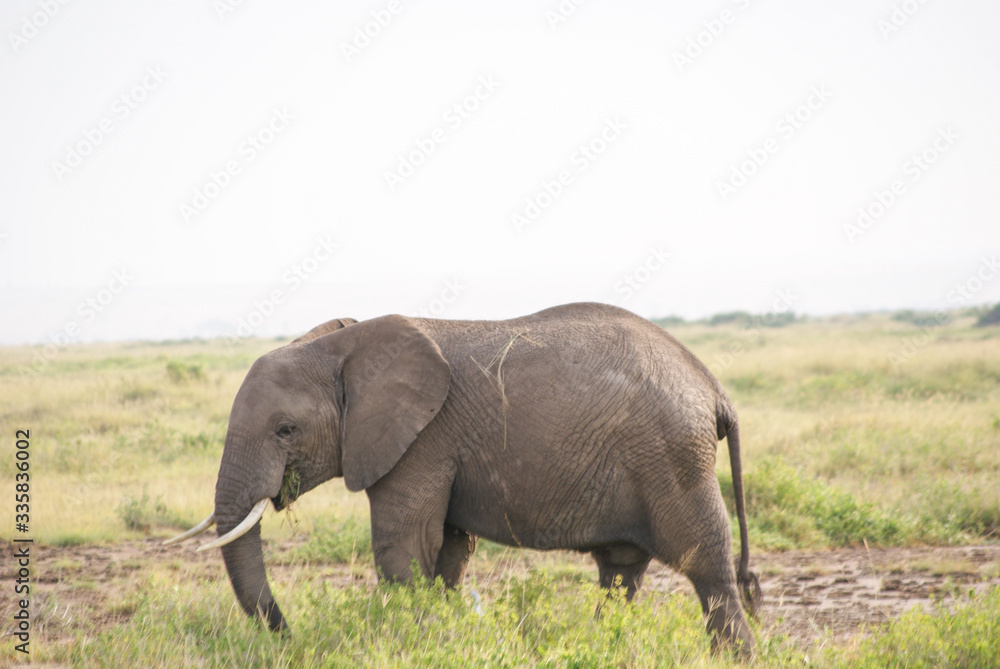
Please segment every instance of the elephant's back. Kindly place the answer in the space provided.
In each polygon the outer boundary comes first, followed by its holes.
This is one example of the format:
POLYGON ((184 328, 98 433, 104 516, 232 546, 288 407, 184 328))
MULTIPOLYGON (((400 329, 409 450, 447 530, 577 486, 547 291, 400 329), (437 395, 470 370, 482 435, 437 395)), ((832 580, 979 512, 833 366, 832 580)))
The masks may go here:
POLYGON ((449 397, 432 426, 455 445, 459 461, 455 508, 463 523, 484 519, 473 510, 494 505, 499 511, 485 513, 487 527, 466 527, 498 541, 511 540, 503 525, 549 532, 539 538, 513 537, 517 542, 542 548, 573 547, 628 538, 620 536, 577 536, 575 517, 638 518, 642 495, 636 488, 636 468, 663 467, 672 458, 670 441, 687 440, 680 448, 714 452, 714 389, 688 351, 654 324, 617 307, 585 303, 557 307, 510 321, 423 321, 423 325, 452 365, 452 386, 449 397), (520 502, 543 496, 549 503, 528 506, 520 502), (551 527, 565 528, 557 537, 551 535, 551 527))

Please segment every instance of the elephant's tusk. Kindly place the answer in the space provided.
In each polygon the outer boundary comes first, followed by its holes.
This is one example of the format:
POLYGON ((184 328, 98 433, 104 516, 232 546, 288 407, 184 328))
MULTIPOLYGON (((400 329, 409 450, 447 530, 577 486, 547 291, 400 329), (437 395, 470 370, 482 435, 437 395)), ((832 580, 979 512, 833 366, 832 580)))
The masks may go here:
POLYGON ((168 545, 175 544, 202 533, 209 529, 215 522, 215 515, 213 511, 207 518, 197 525, 182 534, 166 540, 162 542, 162 545, 168 545))
POLYGON ((264 498, 258 501, 243 521, 229 532, 213 541, 196 549, 196 552, 199 552, 223 546, 230 543, 243 535, 251 529, 261 518, 270 499, 264 498))

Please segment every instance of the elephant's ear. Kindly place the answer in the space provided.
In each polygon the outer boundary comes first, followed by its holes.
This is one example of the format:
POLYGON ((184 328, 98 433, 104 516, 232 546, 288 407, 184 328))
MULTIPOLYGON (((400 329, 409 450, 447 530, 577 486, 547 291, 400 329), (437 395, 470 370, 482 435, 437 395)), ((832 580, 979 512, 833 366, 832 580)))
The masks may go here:
POLYGON ((294 344, 305 343, 358 322, 358 321, 352 318, 342 318, 331 320, 315 327, 305 334, 297 338, 290 343, 294 344))
POLYGON ((436 343, 407 318, 394 315, 365 321, 326 336, 321 341, 329 354, 343 356, 342 373, 344 393, 341 442, 343 475, 348 489, 354 491, 366 489, 391 470, 424 427, 437 415, 448 393, 452 370, 436 343))

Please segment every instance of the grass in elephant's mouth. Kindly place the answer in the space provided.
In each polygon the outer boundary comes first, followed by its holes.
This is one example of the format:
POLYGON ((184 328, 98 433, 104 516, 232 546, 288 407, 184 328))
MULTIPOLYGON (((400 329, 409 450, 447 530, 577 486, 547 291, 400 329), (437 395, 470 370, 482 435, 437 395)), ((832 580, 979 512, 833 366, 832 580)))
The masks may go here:
POLYGON ((299 497, 301 478, 298 472, 293 467, 287 467, 284 472, 282 484, 278 494, 277 499, 282 509, 287 509, 289 505, 299 497))

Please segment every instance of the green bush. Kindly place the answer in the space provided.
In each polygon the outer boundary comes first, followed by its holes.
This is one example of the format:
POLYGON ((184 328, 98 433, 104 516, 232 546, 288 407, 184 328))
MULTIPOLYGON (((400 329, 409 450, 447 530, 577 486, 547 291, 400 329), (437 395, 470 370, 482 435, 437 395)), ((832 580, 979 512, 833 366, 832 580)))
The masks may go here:
POLYGON ((976 327, 983 327, 996 325, 1000 325, 1000 303, 999 303, 988 311, 980 316, 976 323, 976 327))
POLYGON ((843 667, 898 667, 935 669, 949 667, 997 667, 1000 659, 1000 587, 994 587, 983 595, 975 596, 951 609, 941 601, 933 612, 929 613, 915 607, 898 619, 891 622, 886 633, 865 639, 856 651, 831 651, 831 663, 843 667))
POLYGON ((176 384, 194 380, 199 382, 205 378, 202 364, 198 363, 184 363, 176 361, 169 361, 166 366, 166 371, 170 381, 176 384))
MULTIPOLYGON (((768 459, 743 476, 747 513, 752 539, 756 545, 777 549, 855 545, 864 541, 877 545, 898 545, 908 537, 908 525, 870 504, 861 503, 848 493, 836 489, 818 480, 806 478, 790 467, 775 459, 768 459)), ((720 484, 731 513, 735 512, 730 474, 720 475, 720 484)))
POLYGON ((748 312, 742 311, 734 311, 715 314, 708 319, 708 324, 713 326, 738 322, 745 322, 750 320, 751 316, 748 312))
MULTIPOLYGON (((609 597, 594 585, 573 583, 567 587, 541 573, 523 577, 505 577, 482 589, 480 610, 476 611, 469 588, 445 591, 440 581, 430 584, 420 578, 416 588, 382 583, 376 587, 344 587, 317 577, 297 582, 293 588, 274 583, 293 632, 289 637, 273 634, 243 615, 226 582, 213 582, 188 592, 153 582, 134 597, 135 613, 129 622, 79 638, 72 651, 74 664, 89 665, 96 658, 112 658, 115 666, 390 667, 731 667, 731 659, 712 657, 696 597, 652 592, 629 605, 620 594, 609 597), (594 616, 598 604, 602 615, 594 616)), ((761 666, 787 666, 804 662, 801 654, 785 642, 761 638, 758 659, 761 666)))
POLYGON ((169 511, 161 498, 152 503, 145 490, 140 498, 127 495, 117 507, 117 515, 127 529, 148 533, 153 527, 178 527, 185 526, 185 522, 169 511))
POLYGON ((361 559, 372 560, 371 533, 369 521, 353 516, 342 518, 331 518, 317 521, 306 543, 290 551, 282 560, 286 562, 301 562, 313 564, 349 563, 361 559))

